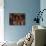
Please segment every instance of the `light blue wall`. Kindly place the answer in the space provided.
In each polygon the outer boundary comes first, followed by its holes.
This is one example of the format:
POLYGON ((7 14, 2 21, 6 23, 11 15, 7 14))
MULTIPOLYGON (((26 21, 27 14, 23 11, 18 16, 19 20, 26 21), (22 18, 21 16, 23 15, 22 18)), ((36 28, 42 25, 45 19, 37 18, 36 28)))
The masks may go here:
MULTIPOLYGON (((40 25, 45 26, 46 28, 46 11, 44 11, 42 17, 43 17, 43 21, 44 22, 40 21, 40 25)), ((40 3, 40 7, 41 11, 44 9, 46 9, 46 0, 41 0, 40 3)))
POLYGON ((35 25, 37 23, 33 22, 34 17, 38 16, 34 13, 38 11, 37 10, 39 11, 40 7, 40 0, 4 0, 4 7, 5 5, 4 10, 4 32, 5 38, 4 36, 5 40, 10 41, 17 41, 21 38, 25 36, 30 30, 31 32, 32 25, 35 25), (26 22, 25 26, 10 26, 9 23, 9 13, 11 13, 12 12, 16 13, 17 12, 21 12, 27 14, 25 15, 26 17, 26 22))

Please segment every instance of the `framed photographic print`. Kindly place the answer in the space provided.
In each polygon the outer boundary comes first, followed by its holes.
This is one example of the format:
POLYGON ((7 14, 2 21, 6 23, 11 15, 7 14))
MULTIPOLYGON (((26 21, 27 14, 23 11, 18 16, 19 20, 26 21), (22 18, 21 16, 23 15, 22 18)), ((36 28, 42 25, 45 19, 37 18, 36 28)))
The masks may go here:
POLYGON ((25 25, 25 14, 23 13, 9 13, 9 24, 12 25, 25 25))

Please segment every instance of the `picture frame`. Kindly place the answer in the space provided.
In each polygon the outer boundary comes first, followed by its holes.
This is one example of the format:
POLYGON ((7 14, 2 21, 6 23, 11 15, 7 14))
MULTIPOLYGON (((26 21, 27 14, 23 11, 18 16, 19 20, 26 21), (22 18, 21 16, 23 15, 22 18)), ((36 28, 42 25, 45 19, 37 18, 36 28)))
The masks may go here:
POLYGON ((25 13, 9 13, 9 24, 12 25, 25 25, 25 13))

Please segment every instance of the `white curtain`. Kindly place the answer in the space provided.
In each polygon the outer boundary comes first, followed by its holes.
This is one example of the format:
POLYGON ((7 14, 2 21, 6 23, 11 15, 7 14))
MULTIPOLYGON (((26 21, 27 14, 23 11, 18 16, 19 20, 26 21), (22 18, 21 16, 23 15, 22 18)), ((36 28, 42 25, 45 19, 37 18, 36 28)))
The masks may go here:
POLYGON ((4 40, 4 0, 0 0, 0 42, 3 42, 4 40))

